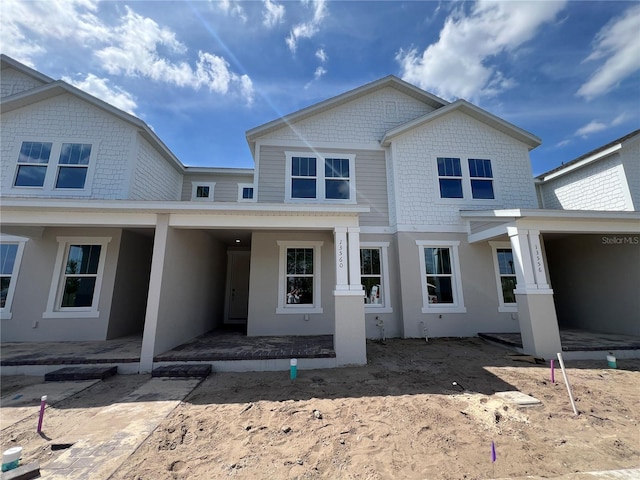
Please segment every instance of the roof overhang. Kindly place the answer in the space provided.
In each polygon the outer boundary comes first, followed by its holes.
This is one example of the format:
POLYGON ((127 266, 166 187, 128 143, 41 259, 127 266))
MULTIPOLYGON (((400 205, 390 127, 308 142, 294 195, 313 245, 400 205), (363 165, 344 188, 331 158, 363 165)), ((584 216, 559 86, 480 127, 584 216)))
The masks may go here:
POLYGON ((371 207, 352 205, 238 203, 225 202, 211 203, 179 201, 138 201, 96 200, 57 199, 3 198, 0 226, 4 232, 11 233, 11 228, 77 227, 154 228, 157 224, 159 216, 169 215, 169 225, 175 228, 191 228, 214 229, 218 228, 303 229, 331 229, 337 226, 359 226, 359 214, 369 212, 371 207))
POLYGON ((387 131, 380 142, 382 146, 389 146, 393 139, 412 130, 451 113, 457 111, 464 113, 487 125, 520 141, 528 146, 529 150, 535 148, 541 144, 540 138, 462 99, 459 99, 452 103, 411 121, 387 131))
POLYGON ((640 234, 640 212, 602 211, 580 211, 537 209, 509 209, 505 210, 460 211, 461 218, 468 222, 468 243, 474 243, 491 240, 508 235, 509 229, 514 228, 521 230, 533 230, 543 233, 608 234, 612 233, 627 234, 640 234))
POLYGON ((44 83, 49 83, 54 81, 53 79, 23 64, 4 54, 0 54, 0 69, 3 70, 10 68, 22 73, 44 83))

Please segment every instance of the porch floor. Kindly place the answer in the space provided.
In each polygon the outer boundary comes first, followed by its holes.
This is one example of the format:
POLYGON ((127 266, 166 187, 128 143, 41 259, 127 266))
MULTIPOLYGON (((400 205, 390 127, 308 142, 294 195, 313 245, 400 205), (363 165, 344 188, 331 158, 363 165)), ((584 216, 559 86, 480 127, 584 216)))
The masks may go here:
MULTIPOLYGON (((635 336, 623 334, 601 333, 582 330, 564 329, 560 331, 561 346, 563 351, 601 351, 624 350, 636 350, 640 349, 640 336, 635 336)), ((522 348, 523 347, 520 333, 479 333, 478 335, 482 338, 505 345, 512 347, 522 348)))
MULTIPOLYGON (((197 337, 155 357, 154 362, 220 361, 243 360, 259 360, 289 358, 335 358, 332 335, 248 337, 242 333, 222 330, 215 330, 197 337)), ((0 366, 55 365, 104 364, 139 363, 143 337, 138 335, 103 341, 28 342, 9 342, 0 344, 0 366)))

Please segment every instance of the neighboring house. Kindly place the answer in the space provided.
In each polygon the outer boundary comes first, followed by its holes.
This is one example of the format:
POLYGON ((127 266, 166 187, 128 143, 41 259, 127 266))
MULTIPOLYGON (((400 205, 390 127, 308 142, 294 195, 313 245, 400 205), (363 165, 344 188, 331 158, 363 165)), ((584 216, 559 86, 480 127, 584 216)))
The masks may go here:
MULTIPOLYGON (((549 357, 561 349, 554 297, 547 269, 554 270, 544 251, 548 240, 588 233, 616 237, 640 234, 640 216, 633 212, 574 212, 539 209, 528 153, 541 143, 537 137, 463 100, 449 103, 391 75, 248 131, 246 136, 256 169, 184 167, 145 123, 61 81, 53 80, 2 55, 1 195, 2 209, 2 341, 102 340, 138 333, 143 335, 140 370, 149 371, 156 355, 225 324, 246 323, 247 335, 333 335, 337 365, 366 363, 366 337, 476 336, 478 332, 520 332, 526 352, 549 357)), ((622 318, 616 331, 640 334, 632 320, 636 299, 615 310, 622 318)), ((637 274, 624 267, 624 279, 637 281, 637 274)), ((601 265, 603 275, 620 274, 601 265)))

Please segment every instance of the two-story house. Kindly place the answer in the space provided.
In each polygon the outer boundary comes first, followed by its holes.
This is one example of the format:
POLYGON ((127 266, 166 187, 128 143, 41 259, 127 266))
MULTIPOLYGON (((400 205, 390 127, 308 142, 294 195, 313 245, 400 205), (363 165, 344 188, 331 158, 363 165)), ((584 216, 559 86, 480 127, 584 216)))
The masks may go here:
POLYGON ((520 333, 525 352, 549 357, 562 348, 552 289, 547 275, 546 236, 593 232, 618 235, 640 232, 637 213, 571 212, 539 209, 528 153, 541 143, 537 137, 463 100, 447 102, 391 75, 248 131, 246 137, 255 162, 255 169, 185 167, 145 123, 61 81, 53 80, 2 55, 1 143, 2 233, 2 341, 105 340, 138 333, 143 336, 139 371, 150 371, 155 356, 225 324, 245 324, 247 336, 333 335, 336 365, 366 363, 366 338, 474 336, 481 332, 520 333))

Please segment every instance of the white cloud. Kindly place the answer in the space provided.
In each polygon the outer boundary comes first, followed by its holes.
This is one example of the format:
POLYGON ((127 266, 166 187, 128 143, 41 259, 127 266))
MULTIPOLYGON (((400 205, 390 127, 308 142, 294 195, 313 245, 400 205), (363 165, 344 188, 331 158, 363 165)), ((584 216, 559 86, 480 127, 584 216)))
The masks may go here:
POLYGON ((576 136, 581 136, 586 138, 588 135, 607 129, 607 125, 599 121, 593 120, 586 125, 578 129, 575 133, 576 136))
POLYGON ((307 22, 300 23, 294 26, 290 32, 289 37, 286 38, 286 42, 291 52, 296 53, 298 40, 302 38, 312 38, 319 30, 319 26, 327 15, 326 0, 313 0, 310 2, 307 0, 302 3, 311 3, 313 6, 313 16, 311 20, 307 22))
POLYGON ((278 24, 283 22, 285 13, 285 9, 284 5, 275 3, 270 0, 264 0, 264 14, 263 23, 266 27, 271 28, 278 24))
POLYGON ((532 39, 543 24, 553 21, 556 16, 565 6, 565 2, 495 2, 487 0, 481 0, 474 4, 469 14, 465 14, 462 9, 458 9, 447 18, 436 43, 430 45, 421 53, 415 48, 399 51, 395 59, 400 63, 403 79, 448 99, 461 98, 473 99, 484 96, 492 96, 514 85, 514 80, 506 77, 498 68, 493 57, 502 53, 511 53, 526 42, 532 39))
POLYGON ((320 78, 322 76, 327 73, 327 70, 321 66, 318 66, 315 71, 314 73, 314 77, 316 80, 320 78))
POLYGON ((320 61, 320 62, 324 64, 328 59, 328 57, 324 49, 321 48, 316 51, 315 55, 320 61))
POLYGON ((66 82, 130 114, 136 115, 135 111, 137 104, 134 97, 123 89, 117 86, 111 87, 108 79, 100 78, 92 74, 88 74, 84 80, 74 80, 68 77, 61 78, 66 82))
POLYGON ((640 5, 636 5, 627 9, 622 16, 611 21, 600 30, 595 38, 594 50, 584 61, 591 61, 606 58, 605 62, 598 68, 588 81, 581 86, 577 93, 588 100, 606 93, 619 84, 622 80, 640 69, 640 5))
POLYGON ((247 20, 247 17, 243 7, 237 2, 230 0, 215 0, 212 2, 220 8, 225 14, 230 16, 234 16, 240 19, 245 24, 247 20))

